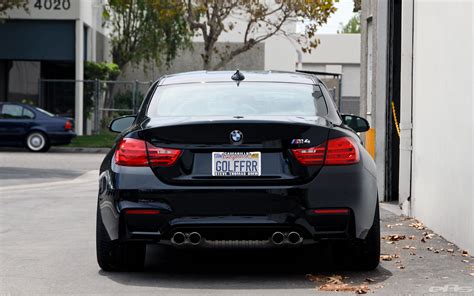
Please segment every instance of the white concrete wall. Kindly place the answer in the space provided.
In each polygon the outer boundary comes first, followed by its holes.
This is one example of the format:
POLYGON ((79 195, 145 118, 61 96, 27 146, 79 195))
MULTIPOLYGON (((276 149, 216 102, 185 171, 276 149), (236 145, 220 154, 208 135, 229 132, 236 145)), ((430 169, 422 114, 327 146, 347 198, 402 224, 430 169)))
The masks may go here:
POLYGON ((343 77, 342 80, 342 95, 343 97, 347 96, 352 97, 360 97, 360 64, 350 64, 348 65, 343 65, 342 70, 343 77))
POLYGON ((473 84, 473 42, 474 36, 473 31, 474 5, 472 1, 450 1, 448 6, 445 1, 416 0, 414 9, 413 106, 413 168, 412 191, 412 214, 436 232, 474 255, 474 159, 473 84))
POLYGON ((361 34, 322 34, 317 36, 320 42, 316 49, 313 49, 311 53, 307 53, 303 54, 303 63, 332 64, 360 64, 361 52, 361 34))

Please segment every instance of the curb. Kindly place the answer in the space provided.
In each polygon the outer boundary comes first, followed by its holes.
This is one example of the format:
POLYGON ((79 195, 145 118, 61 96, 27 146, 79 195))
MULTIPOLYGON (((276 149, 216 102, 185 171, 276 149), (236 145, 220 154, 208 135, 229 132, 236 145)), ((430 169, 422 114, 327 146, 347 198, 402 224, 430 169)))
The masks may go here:
POLYGON ((73 153, 106 153, 110 151, 110 148, 101 148, 83 147, 51 147, 50 151, 53 152, 73 153))
POLYGON ((399 204, 396 204, 388 202, 381 202, 379 203, 381 208, 392 213, 393 214, 399 216, 403 216, 403 215, 402 211, 398 205, 399 204))

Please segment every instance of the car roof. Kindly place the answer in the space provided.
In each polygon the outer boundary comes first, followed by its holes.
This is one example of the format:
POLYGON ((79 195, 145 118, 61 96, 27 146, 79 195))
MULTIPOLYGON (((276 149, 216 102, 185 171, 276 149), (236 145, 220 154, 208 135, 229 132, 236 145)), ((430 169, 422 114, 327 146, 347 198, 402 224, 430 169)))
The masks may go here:
MULTIPOLYGON (((242 71, 241 72, 245 77, 245 82, 269 82, 290 83, 313 84, 323 83, 314 75, 294 72, 272 71, 242 71)), ((195 71, 191 72, 187 72, 168 75, 161 77, 159 81, 159 85, 165 85, 189 83, 225 82, 232 82, 231 76, 237 71, 195 71)))
POLYGON ((0 101, 0 105, 7 104, 14 105, 18 105, 24 107, 28 107, 32 108, 33 106, 27 104, 16 102, 2 101, 1 103, 0 101))

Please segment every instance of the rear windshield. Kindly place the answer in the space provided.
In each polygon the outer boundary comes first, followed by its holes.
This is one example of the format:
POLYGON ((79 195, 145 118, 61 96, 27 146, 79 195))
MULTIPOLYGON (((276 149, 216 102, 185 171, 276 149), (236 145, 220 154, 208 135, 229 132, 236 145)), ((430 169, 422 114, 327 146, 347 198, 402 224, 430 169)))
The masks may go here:
POLYGON ((233 82, 227 83, 200 83, 182 84, 159 86, 155 91, 148 110, 148 117, 181 116, 194 116, 198 117, 213 116, 318 116, 325 116, 328 111, 321 89, 318 85, 278 83, 243 82, 238 86, 233 82))

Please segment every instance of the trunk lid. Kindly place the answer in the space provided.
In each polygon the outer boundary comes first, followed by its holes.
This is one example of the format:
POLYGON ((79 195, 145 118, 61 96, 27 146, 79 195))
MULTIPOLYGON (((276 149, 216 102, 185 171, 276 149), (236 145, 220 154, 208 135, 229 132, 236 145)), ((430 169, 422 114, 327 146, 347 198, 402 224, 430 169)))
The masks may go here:
POLYGON ((297 162, 291 152, 291 148, 314 147, 327 141, 329 131, 331 124, 322 117, 305 117, 267 116, 263 117, 219 117, 211 118, 167 117, 151 119, 144 124, 139 137, 158 147, 181 149, 183 153, 177 163, 170 167, 154 167, 153 171, 159 179, 166 183, 172 184, 201 185, 245 185, 286 184, 306 182, 315 176, 322 166, 304 166, 297 162), (213 176, 213 152, 260 152, 260 176, 213 176), (231 131, 239 131, 243 137, 241 141, 236 144, 231 138, 231 131))

